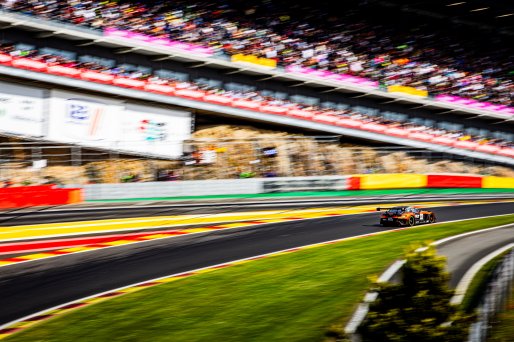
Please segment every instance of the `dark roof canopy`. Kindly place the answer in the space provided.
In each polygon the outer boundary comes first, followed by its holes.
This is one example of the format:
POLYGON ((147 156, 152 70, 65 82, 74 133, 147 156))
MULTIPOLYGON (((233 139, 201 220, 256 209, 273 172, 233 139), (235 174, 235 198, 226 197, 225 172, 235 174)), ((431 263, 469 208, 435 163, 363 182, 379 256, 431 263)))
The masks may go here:
POLYGON ((404 13, 415 13, 426 16, 451 21, 462 25, 473 26, 477 28, 501 30, 501 33, 514 35, 514 2, 510 0, 417 0, 412 1, 396 0, 369 0, 367 4, 375 4, 386 7, 395 8, 404 13))

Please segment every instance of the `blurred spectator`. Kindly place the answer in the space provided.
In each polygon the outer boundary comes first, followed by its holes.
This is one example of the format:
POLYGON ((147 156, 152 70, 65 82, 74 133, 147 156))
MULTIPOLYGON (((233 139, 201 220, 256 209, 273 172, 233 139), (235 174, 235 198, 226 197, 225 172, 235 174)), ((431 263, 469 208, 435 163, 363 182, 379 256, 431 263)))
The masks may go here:
POLYGON ((175 181, 179 180, 179 176, 177 175, 176 174, 174 170, 169 170, 167 174, 167 179, 165 180, 170 181, 175 181))
MULTIPOLYGON (((355 75, 377 80, 382 87, 393 85, 404 85, 426 90, 432 95, 446 93, 511 106, 514 98, 513 62, 510 47, 499 44, 486 55, 473 39, 468 39, 428 23, 419 23, 419 27, 408 27, 398 23, 388 25, 370 19, 365 7, 349 6, 348 10, 334 17, 325 6, 249 1, 243 4, 236 1, 197 1, 193 3, 188 1, 156 2, 152 5, 134 2, 56 0, 50 1, 0 0, 0 5, 6 9, 33 15, 46 19, 59 20, 96 29, 115 27, 160 37, 208 46, 219 53, 231 55, 240 53, 275 59, 281 66, 296 64, 308 67, 355 75)), ((147 76, 137 71, 111 70, 111 72, 137 78, 147 76)))
POLYGON ((12 187, 13 183, 10 179, 5 179, 3 182, 3 183, 2 187, 5 188, 7 188, 12 187))
MULTIPOLYGON (((442 136, 454 139, 477 142, 483 145, 493 145, 503 148, 513 147, 514 142, 495 138, 491 136, 475 136, 466 132, 458 131, 448 131, 439 127, 429 127, 406 122, 396 121, 377 116, 373 116, 350 110, 332 109, 306 105, 281 98, 276 98, 269 95, 264 95, 258 91, 238 91, 221 89, 191 82, 186 82, 162 78, 152 75, 146 75, 137 70, 133 71, 128 71, 117 66, 109 68, 92 63, 83 63, 48 54, 40 54, 38 50, 24 50, 12 44, 4 43, 0 45, 0 52, 42 60, 48 63, 79 67, 85 69, 90 69, 113 74, 122 75, 126 77, 144 79, 148 79, 149 82, 167 85, 180 89, 185 89, 196 90, 214 94, 221 95, 235 99, 243 99, 261 102, 264 105, 270 105, 287 107, 289 109, 302 109, 320 113, 325 113, 344 118, 348 118, 365 122, 371 122, 392 127, 402 128, 411 132, 422 132, 437 136, 442 136)), ((195 164, 212 163, 216 157, 216 151, 206 150, 204 151, 193 151, 191 158, 195 164)))
POLYGON ((120 180, 122 183, 139 182, 140 180, 139 174, 135 173, 132 172, 128 174, 122 176, 120 180))
POLYGON ((278 175, 275 171, 271 170, 267 170, 264 174, 265 179, 266 178, 269 178, 278 177, 278 175))

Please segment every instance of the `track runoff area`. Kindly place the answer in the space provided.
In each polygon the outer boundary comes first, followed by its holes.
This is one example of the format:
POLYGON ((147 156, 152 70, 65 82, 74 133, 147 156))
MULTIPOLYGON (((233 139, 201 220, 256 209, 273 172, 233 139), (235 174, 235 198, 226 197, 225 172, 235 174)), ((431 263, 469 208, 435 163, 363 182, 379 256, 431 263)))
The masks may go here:
POLYGON ((380 204, 319 208, 256 211, 122 219, 3 227, 1 238, 4 257, 0 263, 3 272, 0 278, 0 289, 6 296, 0 316, 0 339, 45 320, 69 311, 151 286, 201 273, 198 269, 213 270, 224 267, 235 260, 251 260, 256 257, 279 251, 290 252, 300 250, 305 246, 355 237, 362 237, 411 228, 385 228, 378 224, 380 214, 376 212, 376 207, 407 205, 429 208, 435 212, 439 222, 509 214, 514 213, 513 200, 490 200, 486 201, 464 201, 380 204), (57 248, 53 245, 58 242, 76 244, 71 247, 57 248), (110 239, 91 243, 91 239, 110 239), (31 253, 33 247, 40 252, 31 253), (7 247, 16 249, 5 252, 7 247))

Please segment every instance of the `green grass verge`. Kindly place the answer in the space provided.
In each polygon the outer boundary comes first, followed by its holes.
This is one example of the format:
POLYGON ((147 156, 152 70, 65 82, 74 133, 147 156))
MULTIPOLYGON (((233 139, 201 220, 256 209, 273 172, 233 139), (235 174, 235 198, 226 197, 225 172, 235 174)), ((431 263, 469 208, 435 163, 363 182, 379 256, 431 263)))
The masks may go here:
POLYGON ((507 305, 507 309, 503 312, 498 315, 496 319, 496 324, 494 324, 490 335, 488 339, 489 342, 512 342, 514 334, 514 286, 512 289, 510 300, 507 305))
POLYGON ((467 312, 472 312, 478 305, 480 300, 486 289, 488 284, 492 278, 494 271, 505 255, 509 253, 509 251, 507 251, 491 260, 482 267, 473 278, 468 288, 461 305, 463 310, 467 312))
POLYGON ((78 310, 67 315, 56 318, 9 337, 7 341, 223 341, 322 341, 328 328, 337 325, 342 327, 362 298, 369 284, 368 276, 380 274, 392 261, 400 257, 407 246, 418 242, 437 239, 483 228, 514 222, 514 215, 418 227, 399 232, 346 241, 340 243, 260 260, 188 278, 148 289, 78 310))
POLYGON ((329 196, 340 197, 365 196, 400 195, 409 195, 432 194, 446 195, 453 194, 471 194, 494 193, 514 193, 514 189, 509 189, 469 188, 443 188, 423 189, 394 189, 372 190, 356 190, 334 191, 312 191, 296 192, 274 193, 250 194, 218 195, 194 196, 163 197, 141 198, 119 199, 95 200, 89 200, 86 202, 124 202, 149 200, 154 201, 194 200, 235 199, 270 198, 295 197, 325 197, 329 196))

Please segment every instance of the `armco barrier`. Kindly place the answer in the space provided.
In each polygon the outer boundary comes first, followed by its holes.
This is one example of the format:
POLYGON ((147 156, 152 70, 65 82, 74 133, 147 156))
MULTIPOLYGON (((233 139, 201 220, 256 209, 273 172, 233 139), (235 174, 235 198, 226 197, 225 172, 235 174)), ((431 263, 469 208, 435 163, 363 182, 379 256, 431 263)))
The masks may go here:
POLYGON ((347 181, 351 177, 337 176, 327 176, 325 177, 295 177, 262 179, 262 192, 266 193, 283 192, 306 191, 334 191, 347 190, 349 187, 347 181))
POLYGON ((30 186, 20 187, 4 188, 0 189, 0 209, 6 209, 27 207, 36 206, 61 205, 78 203, 83 202, 82 189, 72 188, 63 189, 61 188, 57 188, 53 185, 45 185, 41 186, 30 186))
POLYGON ((83 186, 86 200, 126 199, 137 198, 149 198, 170 197, 193 196, 226 195, 243 194, 255 194, 262 193, 262 182, 258 179, 225 179, 223 180, 180 181, 158 182, 130 183, 114 184, 89 184, 83 186))
MULTIPOLYGON (((514 193, 514 178, 470 175, 442 174, 360 174, 362 175, 339 176, 288 177, 214 180, 156 182, 109 184, 89 184, 83 186, 86 200, 108 200, 112 199, 157 198, 192 196, 231 195, 245 194, 250 195, 264 193, 306 191, 333 191, 356 190, 390 189, 427 188, 490 188, 513 189, 514 193)), ((78 194, 69 193, 70 201, 78 194)))

